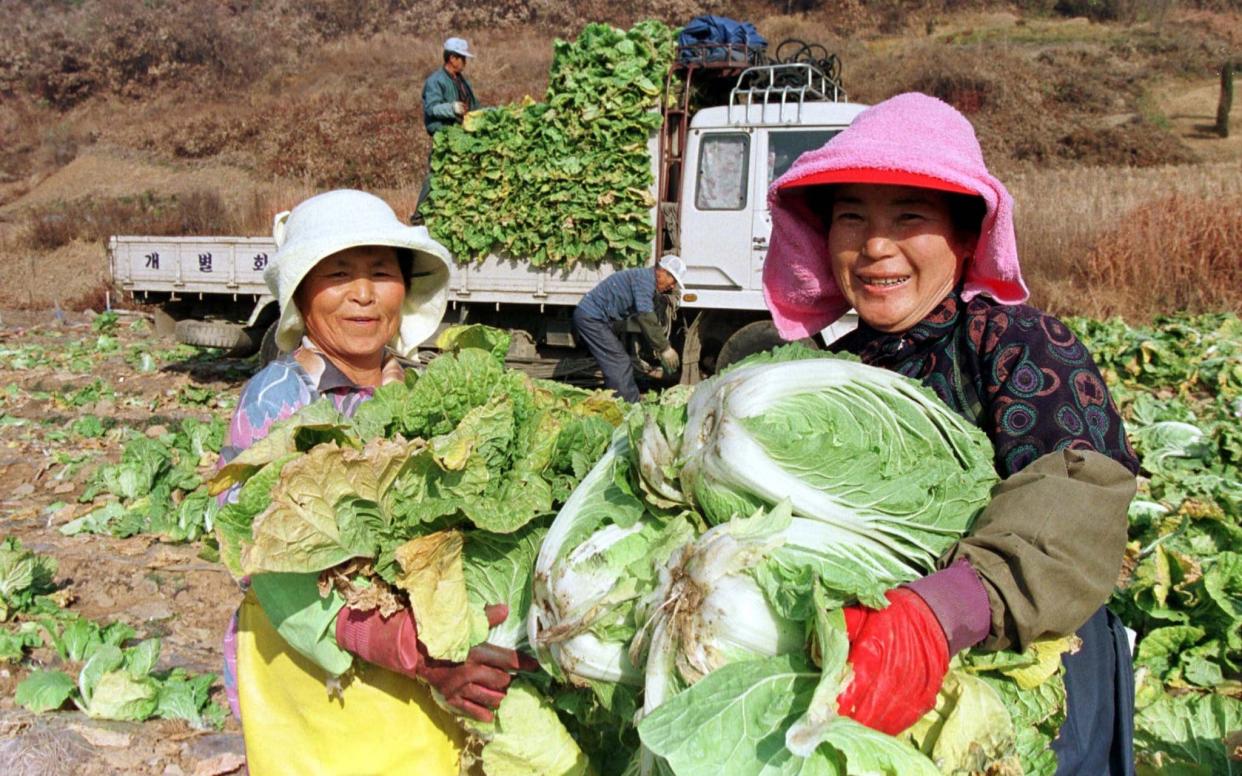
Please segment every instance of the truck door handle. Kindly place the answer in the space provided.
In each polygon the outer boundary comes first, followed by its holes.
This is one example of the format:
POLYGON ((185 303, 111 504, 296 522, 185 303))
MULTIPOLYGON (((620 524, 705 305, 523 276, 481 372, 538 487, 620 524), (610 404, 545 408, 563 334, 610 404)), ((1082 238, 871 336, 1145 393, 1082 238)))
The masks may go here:
POLYGON ((759 248, 766 249, 768 246, 768 241, 766 238, 758 237, 754 237, 752 241, 754 247, 759 248))

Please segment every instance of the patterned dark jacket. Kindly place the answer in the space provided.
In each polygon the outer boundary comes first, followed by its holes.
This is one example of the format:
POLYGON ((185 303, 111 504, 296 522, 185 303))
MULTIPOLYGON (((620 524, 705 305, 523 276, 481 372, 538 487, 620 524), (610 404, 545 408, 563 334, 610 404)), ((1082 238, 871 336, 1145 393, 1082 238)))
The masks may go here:
POLYGON ((831 350, 856 354, 865 363, 891 370, 922 381, 953 409, 988 433, 995 450, 994 467, 1003 479, 971 530, 938 561, 942 569, 960 559, 968 560, 987 590, 991 611, 990 633, 981 645, 988 649, 1024 648, 1034 640, 1073 633, 1098 611, 1111 594, 1120 568, 1126 540, 1127 508, 1134 494, 1138 462, 1117 409, 1088 351, 1061 321, 1027 305, 1001 305, 981 296, 965 303, 954 293, 911 329, 890 335, 864 325, 833 343, 831 350))

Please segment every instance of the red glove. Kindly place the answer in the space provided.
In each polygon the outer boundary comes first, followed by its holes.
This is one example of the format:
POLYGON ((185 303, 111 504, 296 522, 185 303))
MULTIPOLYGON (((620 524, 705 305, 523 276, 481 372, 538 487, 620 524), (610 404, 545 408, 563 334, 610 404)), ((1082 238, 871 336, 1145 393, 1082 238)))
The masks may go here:
POLYGON ((884 610, 875 610, 859 605, 845 607, 844 612, 850 647, 848 659, 853 669, 853 679, 838 698, 838 712, 870 727, 893 736, 909 727, 933 707, 948 668, 948 644, 942 627, 931 609, 917 593, 905 588, 897 588, 885 594, 891 604, 884 610))
MULTIPOLYGON (((490 722, 510 683, 512 670, 538 670, 538 661, 513 650, 485 643, 472 648, 464 663, 429 658, 424 645, 417 640, 417 630, 412 612, 404 609, 385 619, 376 610, 363 612, 344 607, 338 615, 336 626, 338 646, 369 662, 395 672, 422 679, 438 691, 448 705, 480 721, 490 722)), ((495 627, 508 617, 508 605, 498 604, 486 608, 489 627, 495 627)))
POLYGON ((420 664, 420 656, 416 625, 412 613, 407 609, 402 609, 387 618, 381 616, 378 609, 361 611, 345 606, 338 613, 335 632, 337 642, 340 647, 368 662, 411 677, 415 676, 420 664))

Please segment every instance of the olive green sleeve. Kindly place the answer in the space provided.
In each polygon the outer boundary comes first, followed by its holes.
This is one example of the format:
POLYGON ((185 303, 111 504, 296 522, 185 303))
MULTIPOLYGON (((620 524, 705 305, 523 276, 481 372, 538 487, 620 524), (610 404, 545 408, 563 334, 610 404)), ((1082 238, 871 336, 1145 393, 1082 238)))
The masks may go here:
POLYGON ((971 532, 942 559, 942 567, 960 558, 968 559, 987 591, 991 612, 990 634, 980 645, 985 649, 1023 649, 1035 639, 1073 634, 1108 599, 1118 577, 1127 539, 1127 510, 1136 489, 1136 478, 1116 460, 1094 451, 1066 450, 1046 454, 994 487, 992 500, 977 520, 971 532))
POLYGON ((658 318, 654 312, 645 312, 634 316, 642 331, 645 338, 657 354, 669 347, 668 338, 659 322, 658 318))

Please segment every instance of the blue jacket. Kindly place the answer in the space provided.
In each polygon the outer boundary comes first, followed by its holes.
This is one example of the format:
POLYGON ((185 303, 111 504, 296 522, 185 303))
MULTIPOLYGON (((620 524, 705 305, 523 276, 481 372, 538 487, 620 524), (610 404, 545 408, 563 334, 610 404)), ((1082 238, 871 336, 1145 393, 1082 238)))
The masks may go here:
POLYGON ((656 293, 656 281, 654 268, 640 267, 621 271, 608 276, 582 298, 579 307, 583 315, 596 320, 617 321, 639 314, 654 312, 654 300, 656 293))
POLYGON ((463 74, 458 75, 465 90, 467 99, 461 100, 456 83, 442 66, 427 77, 423 88, 422 97, 425 126, 429 134, 434 135, 437 131, 445 126, 459 123, 461 119, 453 113, 453 104, 458 101, 464 101, 468 111, 478 109, 479 104, 470 84, 463 74))
POLYGON ((608 276, 582 298, 575 312, 575 319, 579 317, 612 323, 633 317, 653 349, 659 352, 669 347, 668 338, 655 312, 655 300, 657 293, 655 268, 641 267, 621 271, 608 276))

